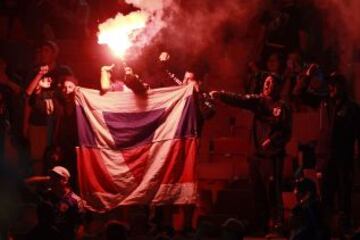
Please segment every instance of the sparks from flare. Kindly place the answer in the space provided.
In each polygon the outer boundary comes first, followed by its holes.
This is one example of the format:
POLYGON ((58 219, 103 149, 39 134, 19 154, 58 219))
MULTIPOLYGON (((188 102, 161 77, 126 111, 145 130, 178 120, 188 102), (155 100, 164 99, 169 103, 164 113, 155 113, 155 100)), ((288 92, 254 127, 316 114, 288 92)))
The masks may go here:
POLYGON ((107 19, 104 23, 99 24, 98 41, 99 44, 107 44, 115 56, 123 60, 126 53, 129 48, 136 43, 137 38, 145 28, 149 19, 149 14, 143 11, 137 11, 131 13, 127 15, 123 15, 119 13, 113 18, 107 19))

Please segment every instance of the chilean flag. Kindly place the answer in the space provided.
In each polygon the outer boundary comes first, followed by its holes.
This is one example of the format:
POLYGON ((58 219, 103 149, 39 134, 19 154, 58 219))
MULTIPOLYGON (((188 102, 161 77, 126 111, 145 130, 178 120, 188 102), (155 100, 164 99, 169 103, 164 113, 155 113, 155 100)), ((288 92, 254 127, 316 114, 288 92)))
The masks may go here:
POLYGON ((149 90, 145 96, 136 95, 132 92, 109 92, 101 96, 98 90, 78 88, 76 94, 78 130, 80 144, 77 149, 79 182, 82 197, 86 200, 89 210, 97 212, 106 212, 120 205, 145 204, 161 205, 166 204, 193 204, 196 200, 197 190, 195 170, 195 160, 197 155, 198 133, 196 110, 193 85, 187 85, 149 90))

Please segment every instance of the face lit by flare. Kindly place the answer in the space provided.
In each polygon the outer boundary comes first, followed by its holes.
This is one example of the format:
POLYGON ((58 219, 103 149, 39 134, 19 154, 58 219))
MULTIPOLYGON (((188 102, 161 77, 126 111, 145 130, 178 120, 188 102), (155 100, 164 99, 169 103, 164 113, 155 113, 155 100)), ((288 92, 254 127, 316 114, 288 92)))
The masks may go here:
POLYGON ((73 81, 67 80, 65 80, 63 84, 62 91, 64 95, 68 95, 74 93, 76 86, 76 85, 73 81))
POLYGON ((184 76, 183 83, 184 84, 188 84, 192 82, 196 83, 194 82, 196 82, 195 74, 191 72, 186 72, 184 76))
POLYGON ((194 84, 195 91, 198 92, 199 92, 200 88, 201 81, 200 83, 196 78, 195 73, 187 71, 184 76, 183 80, 183 84, 186 85, 190 84, 194 84))
POLYGON ((49 89, 51 87, 52 79, 51 77, 43 77, 39 82, 39 87, 45 89, 49 89))

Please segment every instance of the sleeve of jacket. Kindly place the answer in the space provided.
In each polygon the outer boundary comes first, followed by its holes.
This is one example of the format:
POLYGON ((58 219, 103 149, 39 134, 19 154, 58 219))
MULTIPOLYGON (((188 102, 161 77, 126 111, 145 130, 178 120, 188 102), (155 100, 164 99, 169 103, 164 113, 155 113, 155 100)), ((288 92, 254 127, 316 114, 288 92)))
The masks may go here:
POLYGON ((229 92, 222 91, 219 96, 221 101, 229 105, 246 109, 251 111, 255 111, 259 103, 261 96, 257 94, 245 94, 245 95, 229 92))

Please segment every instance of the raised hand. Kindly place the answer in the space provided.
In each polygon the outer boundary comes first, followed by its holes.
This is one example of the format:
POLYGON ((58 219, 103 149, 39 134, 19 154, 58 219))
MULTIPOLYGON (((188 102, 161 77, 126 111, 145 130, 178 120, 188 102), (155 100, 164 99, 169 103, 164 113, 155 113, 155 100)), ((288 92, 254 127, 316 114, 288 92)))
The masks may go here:
POLYGON ((113 65, 106 66, 102 66, 101 68, 101 72, 100 81, 102 93, 103 93, 111 89, 111 73, 113 69, 115 66, 115 64, 111 64, 113 65))
POLYGON ((41 66, 38 73, 39 75, 43 76, 49 72, 49 66, 47 65, 43 65, 45 66, 41 66))
POLYGON ((210 90, 209 95, 211 98, 211 99, 215 99, 218 98, 221 92, 222 91, 213 90, 215 91, 211 91, 210 90))
POLYGON ((159 57, 159 61, 164 63, 169 61, 170 57, 169 53, 165 52, 161 52, 161 53, 159 57))
POLYGON ((310 65, 306 71, 306 75, 308 76, 312 76, 319 67, 317 64, 314 63, 310 64, 310 65))
POLYGON ((111 64, 113 65, 106 65, 101 67, 101 71, 108 72, 112 71, 115 66, 115 64, 111 64))

